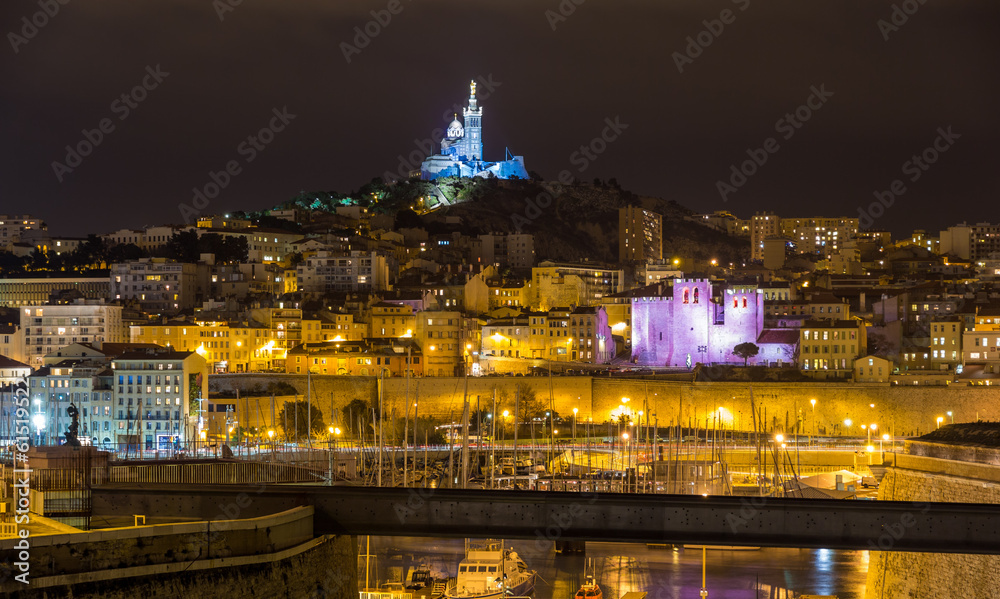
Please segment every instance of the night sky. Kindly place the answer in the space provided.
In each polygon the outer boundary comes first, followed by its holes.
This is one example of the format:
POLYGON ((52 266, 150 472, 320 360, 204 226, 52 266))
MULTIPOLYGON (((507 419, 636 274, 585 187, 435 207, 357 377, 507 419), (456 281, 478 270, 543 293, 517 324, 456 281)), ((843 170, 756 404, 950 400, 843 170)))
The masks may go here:
POLYGON ((878 2, 631 0, 463 0, 326 1, 210 0, 68 2, 35 31, 23 23, 41 10, 39 1, 3 0, 0 15, 5 41, 0 51, 0 107, 4 116, 0 139, 0 213, 29 213, 46 219, 53 234, 72 235, 183 221, 179 207, 231 160, 239 170, 204 212, 271 207, 306 189, 349 191, 391 170, 450 119, 451 106, 466 103, 469 79, 479 79, 487 159, 502 160, 505 148, 525 157, 527 168, 551 180, 567 168, 582 180, 616 177, 626 189, 674 200, 697 211, 725 209, 745 218, 762 209, 788 216, 855 216, 898 178, 905 189, 871 226, 908 234, 914 228, 938 229, 959 222, 998 221, 1000 5, 993 0, 878 2), (771 137, 774 151, 724 202, 717 183, 771 137), (608 118, 628 126, 598 154, 584 160, 574 153, 603 133, 608 118), (103 123, 108 131, 88 156, 69 172, 66 145, 77 145, 103 123), (807 102, 814 87, 827 93, 797 126, 778 121, 807 102), (935 164, 905 165, 949 129, 960 137, 940 140, 935 164), (265 146, 240 145, 273 122, 281 128, 265 146), (355 45, 356 29, 365 27, 376 35, 355 45), (275 108, 295 118, 274 119, 275 108), (120 98, 139 85, 135 99, 120 98))

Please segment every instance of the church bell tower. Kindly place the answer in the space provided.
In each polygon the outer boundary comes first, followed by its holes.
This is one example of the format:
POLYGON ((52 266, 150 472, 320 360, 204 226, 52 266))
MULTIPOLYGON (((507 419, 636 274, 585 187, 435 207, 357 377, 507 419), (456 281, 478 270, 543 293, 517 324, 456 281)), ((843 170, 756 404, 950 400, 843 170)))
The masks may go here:
POLYGON ((476 81, 470 82, 470 94, 468 107, 463 111, 464 121, 464 138, 465 154, 469 160, 483 161, 482 126, 482 108, 477 106, 476 91, 476 81))

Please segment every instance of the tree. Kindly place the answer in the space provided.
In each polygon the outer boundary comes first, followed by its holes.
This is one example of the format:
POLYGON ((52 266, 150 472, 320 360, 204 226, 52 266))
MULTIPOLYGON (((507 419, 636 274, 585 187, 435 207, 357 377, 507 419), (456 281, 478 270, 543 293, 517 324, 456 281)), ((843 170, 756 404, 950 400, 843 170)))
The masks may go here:
POLYGON ((322 411, 318 406, 312 406, 310 411, 308 402, 303 400, 291 402, 285 402, 278 416, 278 420, 284 431, 286 439, 298 441, 308 436, 308 431, 315 433, 322 433, 325 428, 322 411), (308 419, 311 411, 311 426, 307 426, 308 419))
POLYGON ((10 252, 0 252, 0 274, 8 278, 22 277, 25 272, 25 267, 27 260, 23 257, 17 256, 10 252))
POLYGON ((342 408, 343 423, 351 436, 359 436, 372 420, 372 408, 369 403, 361 399, 356 398, 342 408), (359 422, 361 428, 359 429, 359 422))
POLYGON ((107 255, 107 261, 109 264, 133 261, 148 255, 135 244, 120 244, 109 248, 107 255))
POLYGON ((545 412, 545 408, 543 402, 537 398, 535 390, 525 382, 518 382, 515 387, 515 392, 517 395, 517 418, 519 423, 530 423, 534 418, 541 417, 545 412))
POLYGON ((759 348, 756 344, 749 342, 745 342, 739 344, 734 347, 733 353, 739 357, 744 358, 744 366, 746 366, 749 358, 756 357, 759 353, 759 348))
POLYGON ((180 262, 189 263, 193 263, 197 262, 199 255, 199 237, 195 230, 177 232, 169 238, 166 243, 166 257, 180 262))
POLYGON ((410 208, 405 208, 398 211, 395 216, 394 225, 394 230, 397 230, 405 228, 412 228, 419 229, 423 227, 424 223, 418 214, 410 208))

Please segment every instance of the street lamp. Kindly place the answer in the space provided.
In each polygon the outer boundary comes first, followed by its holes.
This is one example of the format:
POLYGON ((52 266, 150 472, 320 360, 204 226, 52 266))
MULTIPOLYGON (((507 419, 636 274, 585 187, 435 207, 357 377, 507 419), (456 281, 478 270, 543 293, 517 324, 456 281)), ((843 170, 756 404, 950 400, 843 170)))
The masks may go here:
POLYGON ((623 444, 623 448, 622 450, 624 454, 625 452, 626 462, 622 470, 626 470, 630 465, 631 460, 628 451, 628 446, 629 434, 627 431, 622 433, 623 444))
POLYGON ((950 423, 953 424, 954 424, 954 418, 953 413, 952 411, 948 411, 946 414, 950 419, 950 423))
POLYGON ((939 416, 936 420, 937 424, 937 428, 939 429, 944 419, 944 418, 939 416))
POLYGON ((572 411, 573 411, 573 417, 572 430, 573 442, 575 445, 577 435, 576 424, 577 424, 577 420, 578 408, 574 407, 572 411))
MULTIPOLYGON (((817 401, 816 399, 811 399, 810 402, 812 409, 813 428, 812 426, 813 435, 817 435, 816 425, 815 412, 815 408, 817 401)), ((812 442, 810 438, 810 446, 812 442)))

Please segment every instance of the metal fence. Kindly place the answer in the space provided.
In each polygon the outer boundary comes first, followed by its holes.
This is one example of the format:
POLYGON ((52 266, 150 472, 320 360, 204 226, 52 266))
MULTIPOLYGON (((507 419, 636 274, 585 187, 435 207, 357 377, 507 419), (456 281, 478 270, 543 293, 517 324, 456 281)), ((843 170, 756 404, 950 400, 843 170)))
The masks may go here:
POLYGON ((290 464, 255 462, 217 462, 209 463, 159 464, 136 464, 113 466, 109 467, 107 479, 93 484, 112 483, 161 483, 184 484, 188 483, 221 484, 290 483, 313 482, 321 480, 326 473, 290 464))

